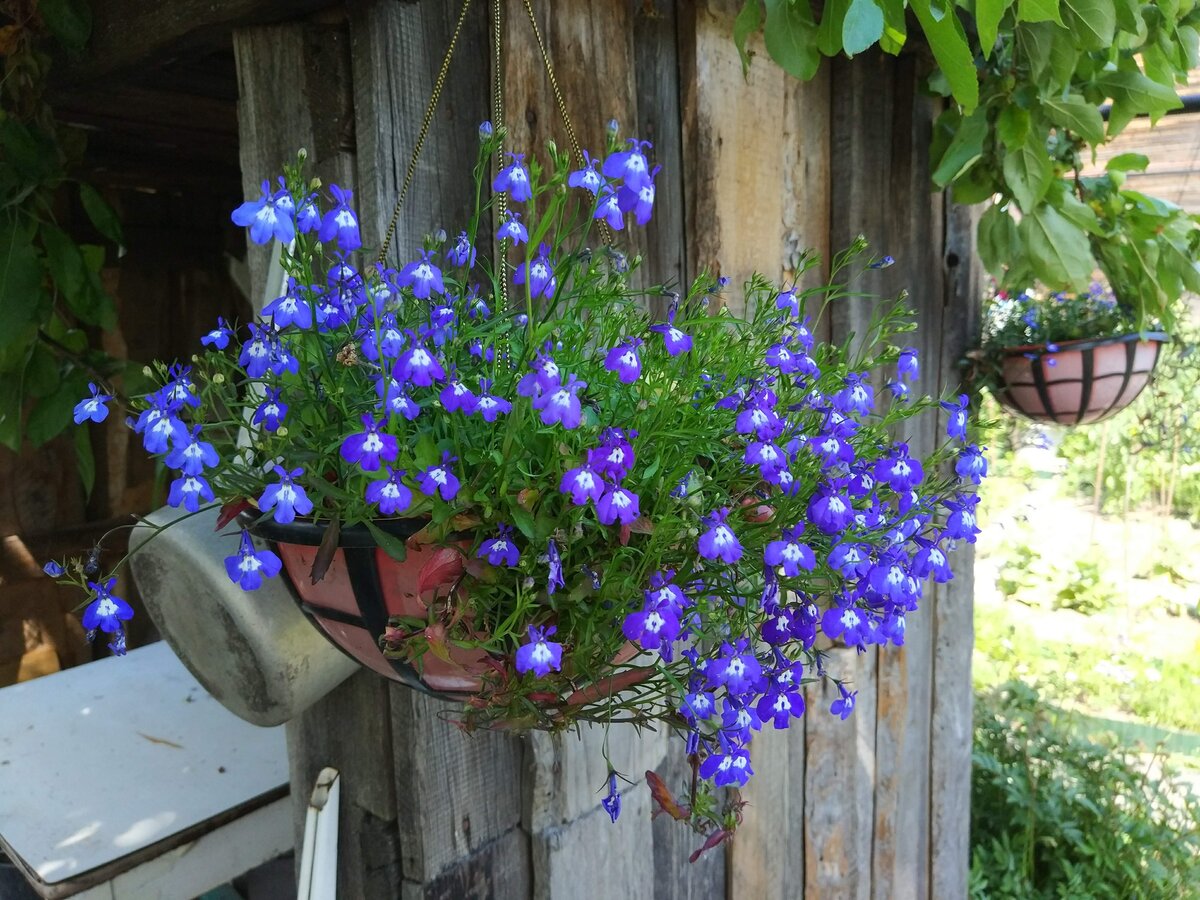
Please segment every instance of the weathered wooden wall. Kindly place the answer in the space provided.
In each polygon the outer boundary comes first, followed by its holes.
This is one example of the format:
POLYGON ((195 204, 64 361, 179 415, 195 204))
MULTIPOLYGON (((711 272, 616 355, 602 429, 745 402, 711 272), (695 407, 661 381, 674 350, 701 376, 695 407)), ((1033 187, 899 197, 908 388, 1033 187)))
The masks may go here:
MULTIPOLYGON (((650 824, 644 784, 628 787, 621 821, 613 826, 597 805, 604 777, 599 732, 575 738, 461 734, 438 717, 445 705, 360 674, 288 727, 295 797, 302 804, 320 767, 334 764, 344 775, 340 877, 345 897, 826 898, 958 897, 966 892, 970 738, 971 581, 969 552, 962 552, 959 580, 930 592, 902 650, 834 651, 831 666, 856 683, 860 705, 848 722, 829 716, 827 689, 812 689, 804 723, 757 739, 746 826, 732 847, 687 864, 694 837, 661 820, 650 824)), ((919 92, 919 59, 872 56, 828 66, 816 80, 800 85, 763 59, 744 77, 730 37, 736 2, 643 0, 598 4, 577 0, 536 0, 535 11, 584 146, 599 147, 609 118, 655 142, 660 175, 656 219, 634 248, 646 255, 650 282, 680 280, 704 269, 740 280, 755 270, 786 279, 805 246, 826 256, 862 232, 878 252, 894 255, 897 266, 872 275, 869 287, 889 294, 907 287, 920 319, 924 390, 936 392, 956 379, 955 363, 973 330, 978 282, 968 215, 928 189, 928 146, 935 103, 919 92)), ((247 190, 299 146, 307 146, 320 174, 354 183, 368 243, 379 241, 458 5, 433 0, 352 5, 350 15, 238 32, 242 156, 247 190)), ((477 123, 487 117, 487 3, 473 10, 393 246, 396 260, 411 254, 426 232, 462 221, 477 123)), ((505 25, 505 87, 513 147, 531 148, 550 138, 568 144, 520 3, 512 2, 505 25)), ((660 736, 609 735, 614 761, 631 779, 657 764, 677 784, 685 772, 660 736)), ((835 309, 826 334, 838 338, 860 327, 868 312, 859 301, 835 309)), ((924 451, 938 438, 932 422, 913 442, 924 451)), ((251 260, 259 291, 263 263, 251 260)))

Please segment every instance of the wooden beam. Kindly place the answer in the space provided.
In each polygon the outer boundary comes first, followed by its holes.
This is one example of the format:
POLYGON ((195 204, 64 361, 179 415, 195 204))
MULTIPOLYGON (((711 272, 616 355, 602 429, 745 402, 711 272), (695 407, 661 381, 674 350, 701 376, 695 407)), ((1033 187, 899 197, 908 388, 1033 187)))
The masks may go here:
POLYGON ((173 0, 92 0, 93 32, 86 51, 75 59, 65 59, 54 69, 57 84, 79 84, 141 66, 156 65, 181 56, 204 55, 219 47, 228 46, 233 28, 300 20, 332 5, 329 0, 173 0))

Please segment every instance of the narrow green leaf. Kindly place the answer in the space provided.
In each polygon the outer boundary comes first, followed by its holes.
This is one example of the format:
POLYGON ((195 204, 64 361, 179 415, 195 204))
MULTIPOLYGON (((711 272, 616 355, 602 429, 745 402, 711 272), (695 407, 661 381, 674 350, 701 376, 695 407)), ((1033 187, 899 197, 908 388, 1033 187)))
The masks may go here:
POLYGON ((1040 130, 1031 129, 1024 142, 1018 149, 1005 153, 1002 168, 1009 190, 1024 213, 1031 211, 1040 203, 1046 192, 1053 174, 1052 165, 1047 151, 1045 137, 1040 130))
POLYGON ((1084 289, 1096 267, 1086 234, 1066 219, 1056 209, 1043 205, 1023 217, 1019 227, 1020 235, 1027 251, 1036 276, 1051 289, 1084 289))
POLYGON ((1033 23, 1049 21, 1058 24, 1062 24, 1060 13, 1060 0, 1017 0, 1017 21, 1033 23))
POLYGON ((733 38, 741 59, 744 75, 748 72, 751 60, 751 56, 746 49, 746 43, 750 35, 760 30, 762 22, 761 7, 761 0, 747 0, 735 19, 733 29, 733 38))
POLYGON ((530 541, 536 541, 537 537, 536 533, 534 517, 530 511, 518 505, 511 505, 509 509, 513 522, 519 531, 530 541))
POLYGON ((15 452, 19 450, 22 439, 22 418, 24 370, 27 354, 0 379, 0 443, 15 452))
POLYGON ((121 245, 123 241, 121 225, 118 217, 112 208, 92 185, 85 183, 79 183, 79 189, 81 203, 90 220, 100 234, 116 244, 121 245))
POLYGON ((955 100, 968 112, 973 111, 979 103, 979 83, 973 55, 957 15, 945 15, 939 22, 932 14, 929 0, 910 0, 910 6, 920 23, 935 60, 951 86, 955 100))
POLYGON ((944 187, 953 181, 977 161, 982 155, 983 143, 989 131, 985 111, 981 107, 960 122, 952 140, 937 165, 932 176, 935 183, 940 187, 944 187))
POLYGON ((818 30, 818 48, 823 55, 829 57, 837 56, 842 50, 842 37, 844 24, 851 0, 829 0, 824 7, 818 30))
POLYGON ((367 527, 376 543, 388 556, 397 561, 404 562, 407 557, 407 547, 404 540, 385 531, 369 520, 364 520, 363 524, 367 527))
POLYGON ((85 498, 90 498, 94 486, 96 469, 94 456, 88 428, 82 427, 76 427, 74 434, 74 442, 78 472, 85 491, 85 498))
POLYGON ((874 0, 852 0, 844 20, 842 38, 843 48, 847 56, 853 57, 877 43, 882 36, 884 28, 884 18, 881 10, 874 0))
POLYGON ((1077 94, 1069 94, 1063 98, 1043 99, 1042 105, 1055 125, 1067 128, 1081 137, 1092 147, 1104 142, 1104 122, 1098 108, 1077 94))
POLYGON ((809 80, 816 74, 821 58, 817 42, 817 28, 808 2, 793 3, 788 0, 766 0, 766 17, 764 29, 765 43, 768 54, 788 73, 802 80, 809 80))
POLYGON ((1116 14, 1113 0, 1062 0, 1062 10, 1063 23, 1076 36, 1078 44, 1087 50, 1106 50, 1112 45, 1116 24, 1116 14))
POLYGON ((77 51, 83 49, 91 33, 92 25, 92 14, 87 0, 38 0, 37 9, 46 25, 55 37, 68 49, 77 51))
POLYGON ((980 259, 987 271, 998 279, 1003 276, 1004 269, 1010 262, 1019 239, 1017 224, 1006 210, 993 203, 981 216, 978 226, 978 250, 980 259))
POLYGON ((885 20, 884 34, 880 40, 881 49, 890 54, 897 56, 906 43, 907 29, 906 13, 907 7, 907 0, 880 0, 885 20))
POLYGON ((1117 154, 1107 162, 1105 167, 1106 171, 1145 171, 1149 163, 1148 157, 1142 154, 1131 152, 1117 154))
POLYGON ((980 46, 985 58, 989 58, 997 40, 999 24, 1005 13, 1015 0, 977 0, 975 16, 980 46))

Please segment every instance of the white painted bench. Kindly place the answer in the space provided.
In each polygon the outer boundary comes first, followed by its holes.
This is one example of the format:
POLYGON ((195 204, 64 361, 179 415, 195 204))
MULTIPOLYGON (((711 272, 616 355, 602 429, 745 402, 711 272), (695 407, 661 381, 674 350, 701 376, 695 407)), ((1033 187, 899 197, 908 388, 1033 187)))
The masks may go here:
POLYGON ((41 897, 86 900, 188 900, 292 849, 294 832, 283 727, 259 728, 234 716, 213 699, 185 668, 164 641, 130 653, 0 689, 0 845, 41 897))

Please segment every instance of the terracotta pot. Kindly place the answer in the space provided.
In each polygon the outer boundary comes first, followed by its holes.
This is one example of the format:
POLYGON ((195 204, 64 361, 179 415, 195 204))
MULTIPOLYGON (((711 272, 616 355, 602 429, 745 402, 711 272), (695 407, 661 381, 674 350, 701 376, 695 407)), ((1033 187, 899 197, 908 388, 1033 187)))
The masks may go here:
POLYGON ((1105 419, 1129 405, 1147 385, 1158 360, 1162 346, 1170 338, 1165 333, 1151 332, 1105 338, 1060 342, 1052 353, 1044 344, 1003 348, 1003 383, 996 395, 1000 403, 1011 411, 1033 421, 1069 425, 1087 424, 1105 419))
MULTIPOLYGON (((322 633, 337 647, 365 667, 409 687, 445 699, 463 701, 482 688, 481 675, 495 670, 486 651, 449 647, 450 663, 426 652, 418 668, 406 660, 387 657, 379 646, 390 616, 407 616, 426 620, 433 591, 418 594, 418 579, 424 565, 445 548, 429 545, 409 545, 406 561, 399 562, 380 549, 365 526, 343 528, 335 555, 324 577, 314 585, 309 575, 326 526, 300 521, 282 525, 269 520, 254 525, 252 531, 269 541, 283 562, 283 571, 302 610, 322 633)), ((381 521, 380 528, 405 541, 427 525, 427 519, 381 521)))

